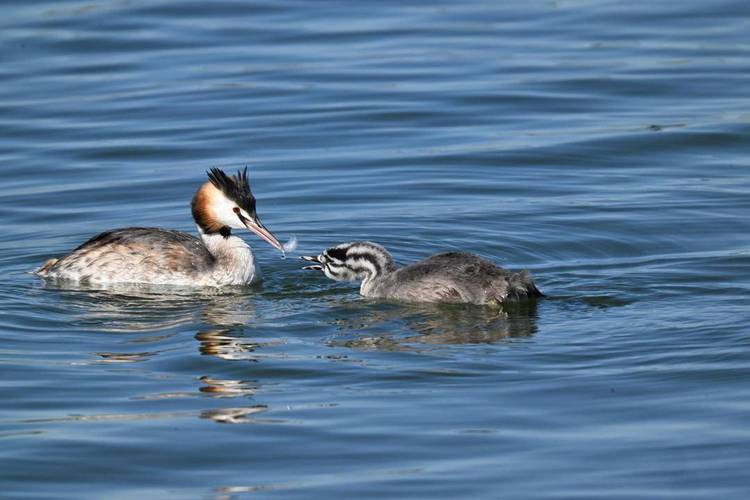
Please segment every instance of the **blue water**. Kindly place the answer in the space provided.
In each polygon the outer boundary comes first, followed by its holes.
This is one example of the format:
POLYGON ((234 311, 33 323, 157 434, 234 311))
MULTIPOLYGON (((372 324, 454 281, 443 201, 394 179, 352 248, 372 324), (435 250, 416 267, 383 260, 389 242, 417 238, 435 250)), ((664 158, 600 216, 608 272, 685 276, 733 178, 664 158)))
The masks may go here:
POLYGON ((750 494, 750 59, 750 5, 745 0, 664 2, 591 0, 504 2, 133 1, 4 3, 0 24, 0 495, 12 498, 266 498, 748 498, 750 494), (211 166, 233 170, 248 165, 261 218, 283 241, 296 234, 301 255, 356 238, 378 241, 403 264, 449 248, 473 251, 510 268, 529 268, 548 297, 536 305, 499 311, 480 308, 415 306, 364 300, 350 283, 331 283, 247 233, 266 276, 262 287, 218 292, 106 291, 47 286, 28 271, 106 229, 135 225, 194 230, 187 203, 211 166))

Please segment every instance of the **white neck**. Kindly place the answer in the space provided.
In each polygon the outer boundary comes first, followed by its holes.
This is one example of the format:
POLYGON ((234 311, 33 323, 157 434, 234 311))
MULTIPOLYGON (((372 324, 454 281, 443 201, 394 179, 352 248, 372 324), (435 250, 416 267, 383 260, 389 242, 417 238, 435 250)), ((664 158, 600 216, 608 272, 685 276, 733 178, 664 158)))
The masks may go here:
POLYGON ((360 289, 360 295, 364 296, 366 297, 370 295, 371 290, 373 287, 373 282, 374 280, 372 276, 369 276, 361 282, 360 289))
POLYGON ((200 237, 207 249, 216 260, 211 274, 213 279, 220 285, 233 284, 246 284, 259 280, 260 272, 256 268, 252 251, 245 241, 238 237, 232 235, 225 237, 217 233, 206 233, 198 226, 200 237))
POLYGON ((358 258, 351 260, 347 259, 347 265, 354 266, 365 271, 365 276, 360 285, 360 294, 364 296, 372 296, 376 289, 382 282, 383 278, 396 270, 392 257, 383 247, 370 243, 365 242, 358 245, 353 245, 351 248, 363 255, 358 258))
POLYGON ((378 273, 373 270, 361 283, 360 288, 360 294, 363 296, 371 296, 375 290, 378 285, 382 283, 382 279, 389 274, 393 270, 390 268, 382 273, 378 273))

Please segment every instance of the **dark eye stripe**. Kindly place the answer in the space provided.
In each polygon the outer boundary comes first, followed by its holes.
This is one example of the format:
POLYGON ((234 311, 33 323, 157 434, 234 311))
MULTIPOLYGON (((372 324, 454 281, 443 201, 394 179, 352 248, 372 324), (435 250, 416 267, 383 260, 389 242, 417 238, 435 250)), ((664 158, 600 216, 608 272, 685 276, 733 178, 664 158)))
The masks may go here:
POLYGON ((360 255, 353 258, 350 257, 345 263, 330 261, 325 263, 329 267, 343 268, 347 268, 355 272, 370 271, 370 269, 357 265, 357 260, 362 259, 367 261, 371 263, 374 267, 376 272, 379 273, 380 271, 380 265, 369 256, 364 255, 360 255))
POLYGON ((347 270, 355 273, 370 272, 370 269, 364 267, 351 265, 347 264, 339 264, 330 262, 325 264, 330 273, 339 276, 343 275, 343 271, 347 270))
POLYGON ((345 261, 347 256, 347 248, 338 248, 334 247, 328 249, 324 251, 324 255, 332 259, 339 261, 345 261))
POLYGON ((334 269, 330 264, 326 264, 326 267, 330 274, 337 276, 342 276, 342 272, 344 269, 340 266, 339 265, 339 269, 334 269))
POLYGON ((369 252, 365 249, 352 251, 352 247, 333 247, 325 250, 319 257, 318 261, 326 266, 331 273, 338 275, 343 274, 341 270, 345 268, 355 273, 370 273, 381 274, 383 271, 383 264, 377 255, 369 252), (364 261, 368 264, 363 266, 362 261, 364 261))
POLYGON ((376 273, 381 274, 382 270, 380 263, 374 255, 366 253, 354 253, 347 256, 347 260, 354 260, 361 259, 366 261, 372 264, 374 268, 376 273))

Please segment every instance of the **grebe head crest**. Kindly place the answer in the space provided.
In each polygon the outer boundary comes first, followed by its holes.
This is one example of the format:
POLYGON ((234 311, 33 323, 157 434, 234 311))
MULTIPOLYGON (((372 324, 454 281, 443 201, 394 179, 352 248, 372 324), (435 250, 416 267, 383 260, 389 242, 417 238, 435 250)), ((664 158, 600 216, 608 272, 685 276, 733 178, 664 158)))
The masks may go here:
POLYGON ((192 203, 192 208, 194 219, 203 232, 209 234, 218 233, 226 237, 230 235, 231 228, 246 228, 253 232, 279 250, 283 250, 283 246, 273 234, 263 226, 256 212, 256 201, 251 191, 247 175, 247 168, 242 169, 235 175, 229 176, 222 170, 218 168, 212 168, 207 173, 209 181, 203 184, 194 197, 192 203))
POLYGON ((247 214, 251 216, 257 216, 256 211, 256 201, 251 191, 247 175, 247 166, 235 175, 229 177, 223 170, 216 168, 212 168, 207 172, 208 178, 212 185, 221 191, 227 198, 233 202, 242 210, 247 214))

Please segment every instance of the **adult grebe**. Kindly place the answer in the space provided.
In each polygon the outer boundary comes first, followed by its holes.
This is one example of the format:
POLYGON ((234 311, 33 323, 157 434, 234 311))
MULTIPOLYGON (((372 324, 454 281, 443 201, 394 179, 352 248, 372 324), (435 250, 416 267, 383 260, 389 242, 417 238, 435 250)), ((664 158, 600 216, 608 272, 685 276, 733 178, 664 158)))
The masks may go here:
POLYGON ((197 191, 191 202, 192 214, 198 229, 200 239, 186 233, 166 229, 133 227, 104 232, 90 239, 64 257, 49 260, 34 272, 38 275, 48 279, 93 283, 140 283, 188 286, 215 286, 248 284, 259 280, 260 274, 250 247, 240 238, 231 234, 231 229, 248 229, 282 252, 283 247, 273 234, 263 226, 256 212, 256 200, 251 192, 247 176, 247 168, 230 177, 217 167, 208 171, 208 180, 197 191))
POLYGON ((317 256, 303 256, 302 259, 318 263, 303 269, 322 270, 327 277, 336 280, 361 281, 360 294, 366 297, 393 299, 415 302, 488 304, 499 304, 511 300, 541 297, 541 293, 534 283, 528 271, 510 272, 476 255, 465 252, 453 252, 438 254, 411 265, 398 269, 389 252, 383 247, 372 242, 356 241, 329 248, 317 256))

